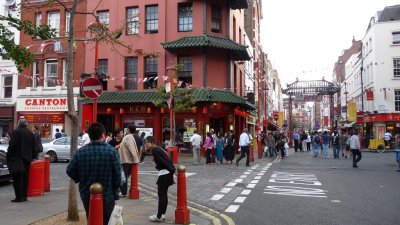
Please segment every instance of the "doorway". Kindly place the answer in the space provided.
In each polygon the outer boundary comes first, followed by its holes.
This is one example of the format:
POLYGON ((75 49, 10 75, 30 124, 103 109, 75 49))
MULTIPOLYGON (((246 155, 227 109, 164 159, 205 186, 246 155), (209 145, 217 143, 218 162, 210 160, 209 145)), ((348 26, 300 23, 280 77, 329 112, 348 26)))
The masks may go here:
POLYGON ((226 131, 225 128, 225 118, 223 117, 219 117, 217 118, 209 118, 210 122, 209 124, 210 128, 214 129, 215 134, 221 134, 223 136, 226 131))
POLYGON ((105 126, 107 134, 109 132, 113 132, 114 130, 114 116, 112 115, 98 115, 97 117, 97 121, 105 126))

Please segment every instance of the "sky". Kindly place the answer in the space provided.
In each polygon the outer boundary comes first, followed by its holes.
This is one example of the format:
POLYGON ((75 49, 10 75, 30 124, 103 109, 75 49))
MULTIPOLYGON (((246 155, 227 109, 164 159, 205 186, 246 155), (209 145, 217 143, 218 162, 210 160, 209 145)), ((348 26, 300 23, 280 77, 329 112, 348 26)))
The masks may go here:
POLYGON ((262 0, 262 7, 263 16, 261 24, 261 43, 264 51, 268 56, 272 63, 274 68, 278 71, 281 82, 282 88, 286 88, 286 84, 294 82, 296 77, 300 80, 318 80, 324 78, 330 81, 332 80, 332 73, 334 64, 343 51, 351 46, 353 35, 356 40, 362 40, 365 34, 370 18, 387 6, 400 4, 400 0, 285 0, 262 0))

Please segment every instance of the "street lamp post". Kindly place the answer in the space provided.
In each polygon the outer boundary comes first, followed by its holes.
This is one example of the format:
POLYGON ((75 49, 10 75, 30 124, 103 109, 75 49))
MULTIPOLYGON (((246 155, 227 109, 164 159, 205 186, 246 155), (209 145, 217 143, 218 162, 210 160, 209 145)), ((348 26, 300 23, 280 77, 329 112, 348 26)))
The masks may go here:
POLYGON ((347 110, 348 104, 347 95, 349 94, 347 90, 347 82, 344 82, 345 86, 345 92, 343 93, 345 96, 346 110, 346 123, 348 119, 348 108, 347 110))
POLYGON ((260 123, 260 105, 261 95, 260 90, 261 92, 260 83, 260 75, 259 70, 260 64, 259 66, 259 61, 257 61, 256 75, 257 77, 257 94, 258 98, 257 105, 257 116, 256 131, 258 135, 257 142, 258 159, 260 159, 262 158, 262 154, 261 147, 262 149, 261 142, 261 137, 260 132, 261 134, 260 123))

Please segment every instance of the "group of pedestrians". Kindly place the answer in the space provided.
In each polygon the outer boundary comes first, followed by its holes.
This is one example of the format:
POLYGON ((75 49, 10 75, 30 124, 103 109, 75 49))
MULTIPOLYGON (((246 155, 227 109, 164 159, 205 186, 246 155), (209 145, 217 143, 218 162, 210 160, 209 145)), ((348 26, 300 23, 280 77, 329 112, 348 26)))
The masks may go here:
MULTIPOLYGON (((224 160, 226 164, 232 164, 235 154, 234 149, 234 145, 235 141, 234 134, 230 131, 226 132, 222 137, 221 133, 215 134, 213 129, 210 129, 210 131, 206 133, 206 137, 203 146, 205 150, 206 164, 223 164, 224 160)), ((194 165, 199 165, 201 160, 200 154, 202 142, 202 137, 198 134, 196 130, 190 140, 194 156, 194 165)))
POLYGON ((304 131, 300 133, 296 131, 295 131, 292 136, 294 144, 294 148, 295 152, 301 151, 300 152, 310 151, 311 149, 311 135, 308 133, 304 131))
POLYGON ((275 132, 270 132, 265 136, 262 131, 261 136, 261 141, 264 151, 264 156, 267 157, 271 157, 278 156, 278 152, 280 152, 282 158, 289 155, 288 154, 288 148, 289 150, 287 134, 283 133, 275 132))

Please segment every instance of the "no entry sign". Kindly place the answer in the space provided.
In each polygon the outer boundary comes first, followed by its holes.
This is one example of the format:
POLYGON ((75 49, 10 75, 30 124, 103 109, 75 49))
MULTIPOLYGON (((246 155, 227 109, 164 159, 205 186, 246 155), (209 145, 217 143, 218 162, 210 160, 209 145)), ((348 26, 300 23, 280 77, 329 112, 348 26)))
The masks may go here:
POLYGON ((88 98, 95 99, 97 99, 102 94, 103 90, 102 84, 101 83, 98 79, 94 78, 88 78, 84 80, 81 86, 83 94, 88 98))

